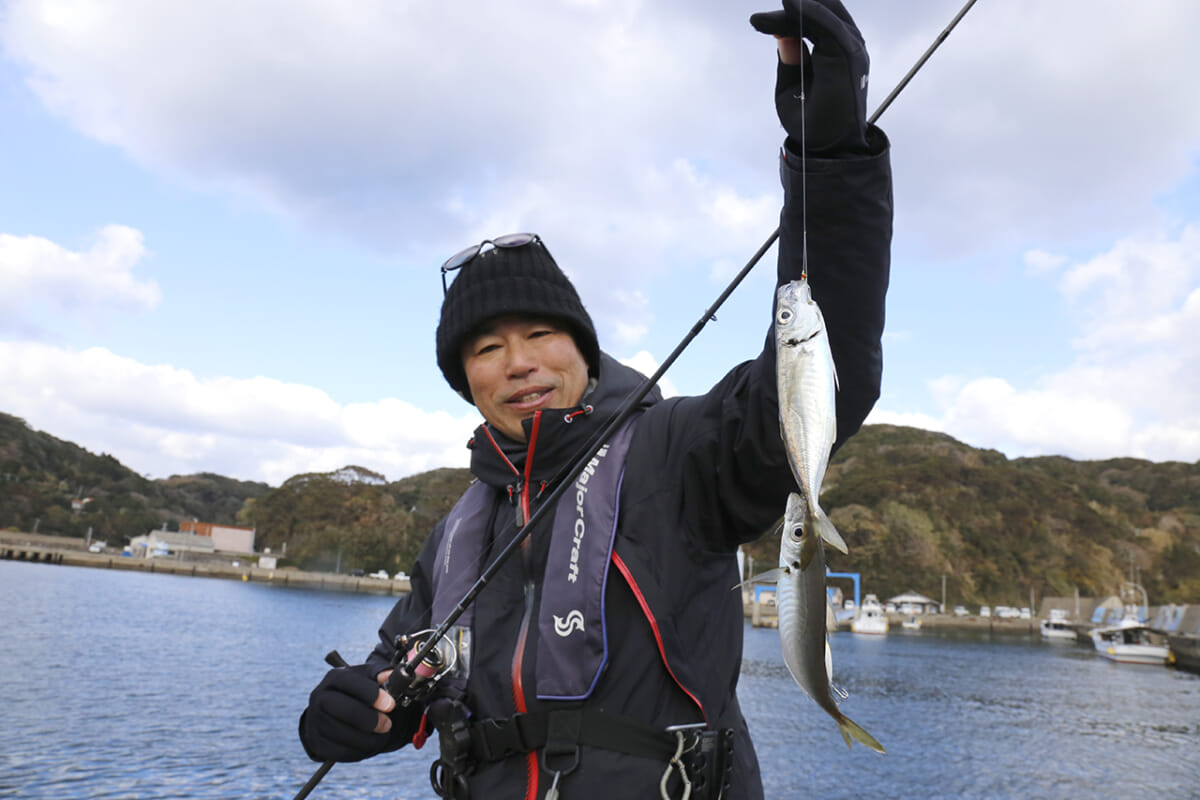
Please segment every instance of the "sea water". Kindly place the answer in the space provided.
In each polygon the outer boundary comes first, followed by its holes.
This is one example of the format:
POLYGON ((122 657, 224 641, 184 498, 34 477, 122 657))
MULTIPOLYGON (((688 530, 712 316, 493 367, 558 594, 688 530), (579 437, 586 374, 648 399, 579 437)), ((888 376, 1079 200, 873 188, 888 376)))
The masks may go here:
MULTIPOLYGON (((0 561, 0 798, 291 798, 316 768, 300 747, 295 728, 309 692, 328 668, 321 659, 331 648, 359 663, 377 640, 377 628, 395 598, 292 589, 245 582, 0 561)), ((776 630, 747 628, 739 696, 755 742, 768 798, 1090 797, 1097 796, 1176 798, 1200 797, 1200 677, 1166 668, 1117 665, 1074 643, 1043 643, 1035 636, 942 635, 895 631, 881 638, 837 633, 831 639, 835 682, 849 693, 841 709, 885 744, 887 755, 844 745, 834 722, 796 687, 783 665, 776 630)), ((436 739, 421 752, 409 748, 358 764, 336 764, 311 797, 429 800, 428 768, 436 753, 436 739)))

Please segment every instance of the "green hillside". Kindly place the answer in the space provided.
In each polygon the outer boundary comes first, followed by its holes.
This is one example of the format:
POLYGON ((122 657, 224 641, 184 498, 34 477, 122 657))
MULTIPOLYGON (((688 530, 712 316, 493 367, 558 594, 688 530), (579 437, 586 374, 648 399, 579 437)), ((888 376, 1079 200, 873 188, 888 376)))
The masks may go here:
POLYGON ((94 537, 118 545, 167 523, 174 530, 179 522, 195 519, 232 525, 246 500, 266 494, 271 488, 265 483, 240 481, 209 473, 150 480, 129 469, 108 454, 94 454, 74 444, 32 429, 20 418, 0 412, 0 527, 81 538, 91 526, 94 537), (84 504, 78 511, 73 509, 73 500, 84 504))
POLYGON ((831 569, 862 572, 870 590, 886 596, 911 588, 939 600, 944 575, 948 602, 1027 604, 1031 589, 1036 596, 1113 593, 1132 574, 1144 585, 1155 603, 1200 599, 1200 464, 1158 463, 1134 459, 1080 462, 1060 457, 1008 459, 998 452, 973 448, 944 435, 911 428, 880 425, 866 427, 837 454, 827 476, 822 502, 850 547, 849 555, 829 554, 831 569))
MULTIPOLYGON (((912 428, 878 425, 866 427, 836 455, 826 478, 822 502, 850 547, 850 554, 828 553, 830 569, 862 573, 865 590, 888 596, 912 589, 940 600, 944 576, 948 603, 1027 605, 1030 596, 1109 595, 1132 575, 1146 587, 1153 603, 1200 601, 1200 465, 1127 459, 1082 462, 1060 457, 1008 459, 996 451, 976 449, 945 435, 912 428)), ((471 480, 466 469, 438 469, 393 482, 359 467, 292 477, 279 488, 207 474, 148 480, 106 455, 99 455, 31 429, 16 417, 0 414, 0 527, 79 537, 91 526, 95 536, 116 545, 146 531, 190 519, 257 527, 257 547, 287 554, 285 563, 312 569, 408 570, 430 527, 446 513, 471 480), (72 509, 72 499, 93 498, 81 510, 72 509)), ((776 561, 779 537, 769 532, 747 549, 759 564, 776 561)))

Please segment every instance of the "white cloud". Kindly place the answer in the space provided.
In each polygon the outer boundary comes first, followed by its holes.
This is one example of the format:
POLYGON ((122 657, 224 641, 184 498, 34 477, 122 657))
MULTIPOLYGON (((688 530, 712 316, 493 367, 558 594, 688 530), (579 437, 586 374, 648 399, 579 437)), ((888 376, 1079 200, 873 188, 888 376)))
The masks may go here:
POLYGON ((155 308, 161 299, 160 287, 152 280, 139 280, 132 272, 147 254, 140 231, 121 225, 109 225, 102 228, 87 251, 74 252, 48 239, 32 235, 20 236, 0 232, 0 331, 15 332, 38 331, 44 318, 63 315, 94 322, 117 313, 146 311, 155 308))
POLYGON ((1030 273, 1035 275, 1039 275, 1056 271, 1066 264, 1068 260, 1065 256, 1053 254, 1040 250, 1032 250, 1025 254, 1024 261, 1030 273))
POLYGON ((634 337, 647 321, 633 318, 612 289, 639 286, 680 262, 706 268, 721 259, 736 263, 774 226, 776 210, 760 196, 776 188, 774 156, 780 137, 770 101, 774 62, 772 42, 751 30, 742 10, 630 0, 606 3, 517 3, 474 8, 470 15, 438 3, 359 3, 351 9, 330 0, 259 0, 236 4, 61 0, 53 4, 12 0, 0 20, 0 40, 44 105, 84 134, 114 146, 153 171, 200 186, 245 194, 314 230, 335 230, 390 249, 452 252, 467 241, 514 230, 539 230, 578 283, 603 329, 634 337), (741 111, 751 85, 761 89, 753 125, 741 111), (704 164, 733 164, 719 180, 705 177, 704 164))
MULTIPOLYGON (((637 370, 647 377, 652 376, 662 364, 648 351, 640 351, 629 358, 620 359, 620 363, 637 370)), ((665 399, 679 395, 676 385, 665 375, 659 380, 658 385, 665 399)))
MULTIPOLYGON (((1130 14, 1128 5, 1117 0, 1053 2, 1013 1, 977 4, 881 120, 893 141, 898 212, 902 227, 926 250, 966 253, 1033 233, 1050 248, 1078 240, 1082 232, 1100 234, 1136 226, 1151 200, 1192 173, 1200 121, 1200 108, 1190 97, 1200 61, 1190 33, 1200 27, 1200 4, 1155 3, 1144 13, 1130 14)), ((873 58, 872 86, 881 91, 899 77, 932 40, 925 26, 936 26, 933 4, 876 4, 860 16, 873 58), (918 6, 925 12, 921 20, 907 24, 897 18, 918 6), (899 24, 896 39, 885 32, 888 24, 899 24)), ((958 3, 945 3, 946 23, 958 3)))
MULTIPOLYGON (((1010 380, 994 376, 968 380, 960 376, 946 376, 929 382, 928 390, 942 412, 935 418, 922 419, 918 426, 945 431, 970 443, 988 442, 1011 455, 1060 454, 1078 458, 1106 458, 1120 453, 1156 460, 1194 461, 1200 446, 1200 324, 1200 231, 1189 225, 1172 238, 1163 235, 1124 238, 1106 252, 1073 265, 1056 256, 1044 258, 1064 270, 1058 288, 1076 311, 1075 362, 1062 371, 1038 377, 1029 387, 1015 387, 1010 380)), ((881 411, 872 420, 898 419, 903 415, 881 411)))
MULTIPOLYGON (((9 0, 0 12, 0 44, 44 106, 68 125, 151 171, 153 179, 230 194, 276 211, 295 227, 385 249, 392 262, 415 263, 500 232, 538 230, 583 294, 605 342, 654 350, 655 320, 700 284, 725 282, 777 224, 776 152, 782 136, 773 114, 772 45, 744 23, 760 2, 615 0, 481 5, 467 15, 448 4, 259 0, 234 4, 114 0, 9 0)), ((1167 453, 1194 440, 1200 307, 1193 230, 1171 237, 1130 236, 1094 259, 1071 257, 1110 231, 1150 230, 1165 212, 1155 204, 1194 175, 1200 108, 1190 97, 1200 65, 1200 4, 1175 2, 1133 15, 1126 0, 1012 0, 977 5, 884 117, 896 172, 897 256, 936 271, 940 254, 978 265, 993 251, 1024 252, 1028 277, 1057 276, 1070 310, 1077 360, 1069 369, 1040 377, 972 373, 936 382, 940 427, 1003 434, 1016 450, 1167 453)), ((107 434, 111 419, 123 434, 113 445, 143 448, 155 471, 210 453, 213 469, 248 475, 286 474, 328 458, 375 453, 381 472, 415 453, 460 452, 456 430, 467 418, 436 419, 397 400, 346 407, 320 390, 265 378, 227 380, 139 362, 80 345, 74 350, 7 345, 4 375, 22 374, 25 415, 34 420, 56 413, 76 431, 107 434)), ((0 238, 0 334, 36 332, 44 311, 100 320, 113 310, 146 311, 159 302, 156 283, 134 274, 150 260, 138 231, 113 225, 80 252, 32 236, 0 238)), ((850 5, 872 51, 872 102, 891 88, 961 5, 960 0, 856 0, 850 5)), ((889 333, 890 342, 919 347, 923 329, 889 333)), ((657 364, 643 352, 633 360, 649 373, 657 364)))
POLYGON ((479 419, 473 412, 459 417, 443 412, 425 412, 400 400, 388 398, 377 402, 339 405, 320 390, 261 377, 243 380, 224 377, 202 378, 171 366, 142 364, 99 348, 76 352, 45 345, 0 342, 0 384, 5 387, 5 411, 22 417, 34 427, 98 452, 108 452, 126 464, 159 477, 205 471, 277 484, 297 472, 326 471, 355 463, 393 478, 441 466, 467 466, 466 443, 479 419))

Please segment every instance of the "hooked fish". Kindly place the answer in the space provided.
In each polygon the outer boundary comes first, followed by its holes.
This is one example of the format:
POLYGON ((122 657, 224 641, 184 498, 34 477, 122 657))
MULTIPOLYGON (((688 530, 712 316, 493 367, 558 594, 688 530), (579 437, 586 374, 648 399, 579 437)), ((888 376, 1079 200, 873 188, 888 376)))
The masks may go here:
POLYGON ((848 747, 854 739, 880 753, 886 752, 881 744, 863 728, 843 714, 838 707, 832 680, 832 659, 827 634, 827 618, 832 616, 826 586, 826 569, 823 544, 814 537, 813 557, 806 567, 799 566, 804 537, 802 522, 807 513, 807 503, 795 492, 789 494, 783 525, 778 568, 760 576, 758 580, 775 580, 778 622, 784 661, 795 682, 825 711, 835 720, 848 747))
POLYGON ((819 504, 819 493, 828 464, 837 429, 835 402, 837 379, 823 316, 812 295, 806 278, 780 285, 776 294, 775 334, 777 366, 777 383, 781 430, 793 474, 804 495, 805 507, 803 530, 809 535, 804 539, 800 554, 800 568, 805 569, 814 558, 817 537, 843 553, 848 552, 845 542, 819 504))

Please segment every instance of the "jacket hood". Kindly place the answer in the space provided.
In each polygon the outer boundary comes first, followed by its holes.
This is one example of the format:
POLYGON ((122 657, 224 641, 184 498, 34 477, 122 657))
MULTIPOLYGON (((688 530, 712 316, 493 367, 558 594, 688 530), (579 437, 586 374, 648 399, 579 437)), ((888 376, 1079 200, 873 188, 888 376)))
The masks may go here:
MULTIPOLYGON (((499 489, 520 484, 524 479, 525 464, 532 451, 530 478, 532 482, 549 484, 582 453, 585 446, 622 408, 625 401, 648 379, 642 373, 617 361, 601 351, 599 375, 585 392, 578 406, 567 409, 547 409, 542 411, 534 432, 534 418, 523 420, 526 442, 516 442, 485 422, 478 427, 468 445, 472 450, 470 470, 480 480, 499 489)), ((656 384, 638 405, 645 408, 662 400, 661 390, 656 384)))

